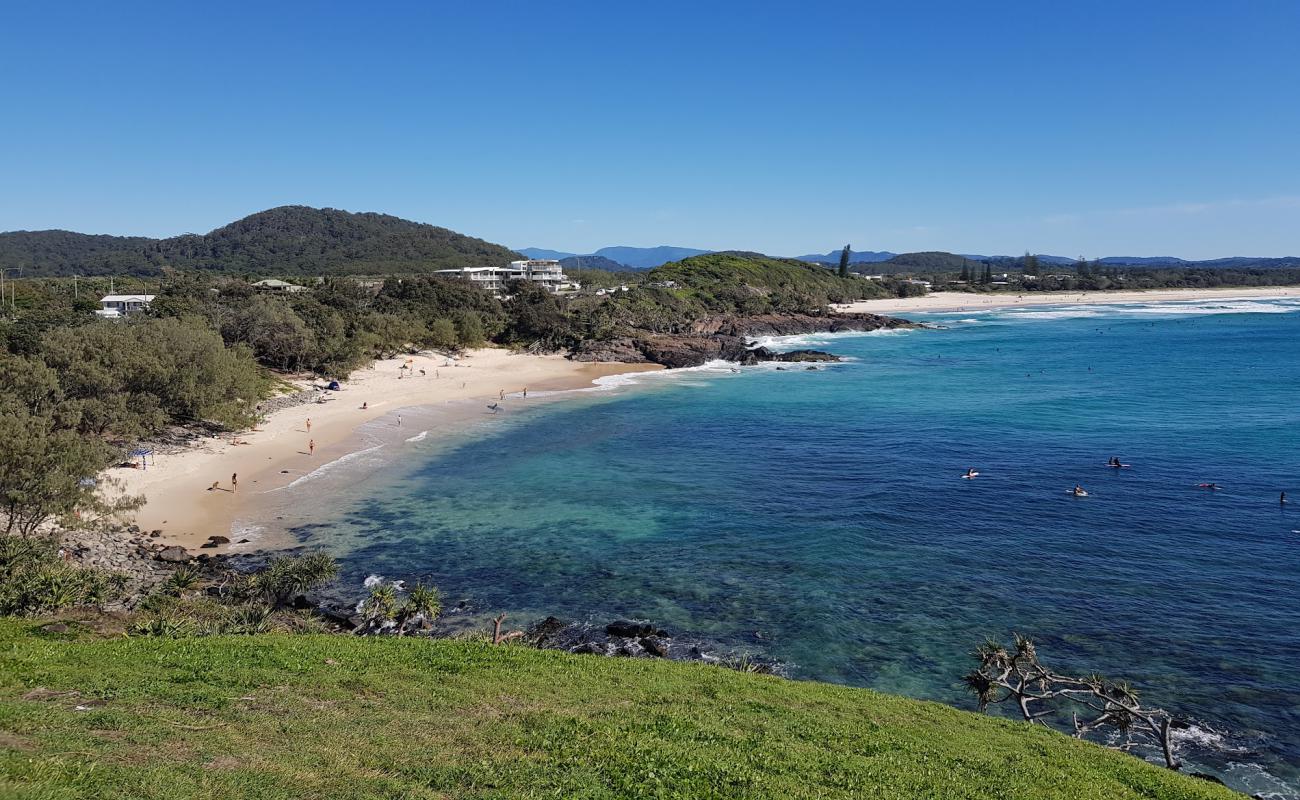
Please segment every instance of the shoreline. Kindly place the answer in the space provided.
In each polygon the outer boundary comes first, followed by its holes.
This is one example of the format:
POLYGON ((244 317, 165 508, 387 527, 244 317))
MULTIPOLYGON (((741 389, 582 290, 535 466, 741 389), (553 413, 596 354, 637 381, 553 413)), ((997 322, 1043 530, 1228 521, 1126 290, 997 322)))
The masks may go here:
MULTIPOLYGON (((147 468, 112 467, 102 474, 119 482, 112 495, 142 495, 146 502, 129 520, 146 533, 162 531, 155 541, 196 550, 212 536, 225 536, 238 543, 233 527, 241 515, 257 505, 259 496, 282 488, 321 467, 353 453, 361 426, 390 416, 398 426, 402 409, 434 409, 446 413, 445 424, 469 423, 483 416, 476 403, 501 402, 503 410, 525 401, 524 390, 538 395, 587 388, 600 377, 661 369, 656 365, 570 361, 561 356, 517 354, 498 348, 471 349, 457 360, 425 353, 378 361, 351 374, 326 402, 311 402, 273 410, 253 429, 200 438, 176 452, 151 455, 147 468), (231 476, 238 474, 238 487, 231 487, 231 476)), ((252 542, 240 552, 260 551, 294 543, 271 538, 252 542)), ((291 381, 301 390, 311 390, 314 381, 291 381)), ((228 544, 213 552, 229 552, 228 544)))
POLYGON ((873 299, 831 306, 834 313, 863 313, 886 314, 914 312, 966 312, 992 309, 1050 305, 1126 304, 1130 303, 1282 298, 1300 297, 1300 287, 1291 286, 1234 288, 1130 290, 1074 292, 998 292, 994 293, 938 292, 917 297, 873 299))

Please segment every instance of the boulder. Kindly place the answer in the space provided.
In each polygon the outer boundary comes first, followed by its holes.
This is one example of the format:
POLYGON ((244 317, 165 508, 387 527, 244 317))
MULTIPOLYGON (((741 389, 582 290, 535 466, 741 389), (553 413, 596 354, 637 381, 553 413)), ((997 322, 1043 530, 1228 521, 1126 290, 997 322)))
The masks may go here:
POLYGON ((652 625, 626 620, 619 620, 606 625, 605 629, 606 635, 630 638, 654 635, 655 631, 652 625))
POLYGON ((174 545, 162 548, 155 556, 157 560, 169 563, 184 563, 190 560, 190 554, 182 547, 174 545))
POLYGON ((217 545, 228 544, 232 541, 228 537, 220 535, 213 535, 209 537, 209 542, 213 543, 217 545))
POLYGON ((644 651, 652 656, 660 658, 667 658, 669 655, 669 649, 667 643, 656 637, 645 637, 640 640, 640 644, 644 651))

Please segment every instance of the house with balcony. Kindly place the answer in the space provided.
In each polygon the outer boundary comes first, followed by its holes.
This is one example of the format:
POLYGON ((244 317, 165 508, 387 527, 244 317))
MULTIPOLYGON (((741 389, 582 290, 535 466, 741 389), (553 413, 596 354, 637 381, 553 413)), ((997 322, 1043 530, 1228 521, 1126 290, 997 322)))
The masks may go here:
POLYGON ((94 312, 100 317, 113 319, 128 316, 133 313, 146 310, 154 299, 156 295, 130 295, 110 294, 101 298, 100 303, 101 308, 94 312))
POLYGON ((577 292, 581 285, 566 276, 559 261, 553 260, 530 259, 513 261, 504 267, 481 267, 438 270, 435 274, 467 280, 472 284, 488 291, 499 298, 504 296, 508 285, 512 281, 530 281, 536 283, 546 291, 556 294, 577 292))

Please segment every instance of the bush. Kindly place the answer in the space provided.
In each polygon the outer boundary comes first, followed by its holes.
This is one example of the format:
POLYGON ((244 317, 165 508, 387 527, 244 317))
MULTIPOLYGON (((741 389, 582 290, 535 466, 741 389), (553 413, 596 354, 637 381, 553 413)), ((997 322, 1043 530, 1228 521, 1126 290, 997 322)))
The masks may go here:
POLYGON ((98 569, 79 567, 65 563, 59 557, 51 541, 5 537, 0 540, 0 615, 19 616, 45 613, 81 606, 101 606, 121 596, 125 583, 124 576, 98 569))

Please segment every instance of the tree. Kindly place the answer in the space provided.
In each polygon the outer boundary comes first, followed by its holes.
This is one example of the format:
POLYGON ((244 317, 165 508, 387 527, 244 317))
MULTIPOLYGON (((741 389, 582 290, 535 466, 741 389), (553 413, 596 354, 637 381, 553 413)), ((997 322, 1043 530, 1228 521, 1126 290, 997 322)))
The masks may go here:
POLYGON ((1144 745, 1158 745, 1168 769, 1178 770, 1180 765, 1173 752, 1171 733, 1172 715, 1160 709, 1142 707, 1136 690, 1124 682, 1113 682, 1096 675, 1073 677, 1050 670, 1041 663, 1032 639, 1015 634, 1013 647, 1009 649, 996 640, 989 640, 973 653, 979 667, 963 677, 967 689, 976 695, 980 710, 986 710, 989 705, 1013 700, 1026 722, 1047 726, 1046 719, 1070 710, 1074 737, 1081 738, 1092 732, 1110 729, 1119 735, 1107 745, 1125 751, 1144 745))
POLYGON ((381 628, 383 624, 394 619, 397 612, 397 604, 395 590, 391 584, 382 583, 373 587, 370 594, 362 604, 361 611, 364 622, 363 627, 357 630, 369 630, 381 628))
POLYGON ((263 569, 253 574, 249 582, 252 593, 260 595, 275 609, 285 606, 296 595, 310 591, 331 581, 338 576, 339 568, 334 558, 321 552, 301 555, 272 558, 263 569))
POLYGON ((960 281, 969 283, 971 279, 971 274, 969 266, 967 263, 963 263, 960 275, 960 281))
POLYGON ((1022 267, 1024 274, 1036 276, 1039 274, 1039 259, 1035 256, 1026 251, 1023 258, 1022 267))
POLYGON ((840 257, 838 274, 840 278, 847 278, 848 272, 851 255, 851 246, 846 244, 841 253, 840 257))
POLYGON ((419 616, 431 622, 438 617, 442 610, 440 594, 436 588, 418 583, 410 591, 397 612, 396 630, 399 637, 404 635, 407 623, 412 619, 419 616))
POLYGON ((139 506, 142 500, 132 497, 122 497, 112 500, 101 497, 97 490, 101 487, 95 476, 112 462, 115 451, 101 439, 81 435, 74 429, 62 426, 56 413, 35 414, 11 399, 5 398, 0 403, 0 480, 0 524, 5 535, 18 534, 29 538, 50 520, 59 519, 71 525, 79 514, 84 518, 110 516, 139 506))

